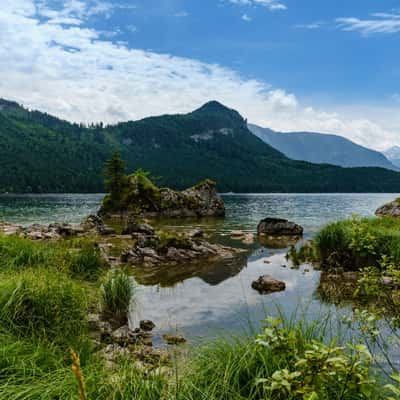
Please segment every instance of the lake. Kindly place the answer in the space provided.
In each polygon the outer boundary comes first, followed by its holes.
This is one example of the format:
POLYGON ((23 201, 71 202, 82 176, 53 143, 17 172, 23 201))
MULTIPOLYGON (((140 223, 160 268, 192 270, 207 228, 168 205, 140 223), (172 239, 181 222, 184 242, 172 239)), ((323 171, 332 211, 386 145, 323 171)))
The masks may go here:
MULTIPOLYGON (((132 321, 141 318, 152 319, 160 331, 180 332, 194 340, 218 335, 236 333, 258 326, 267 313, 275 313, 277 305, 286 313, 290 314, 300 307, 311 317, 335 306, 321 302, 316 294, 320 273, 308 265, 303 265, 298 269, 292 269, 285 257, 288 247, 281 243, 257 243, 248 247, 249 252, 247 256, 221 263, 195 266, 182 266, 165 269, 141 269, 131 270, 138 284, 135 309, 132 313, 132 321), (286 291, 264 296, 251 289, 251 282, 266 273, 286 282, 286 291)), ((312 237, 325 223, 354 215, 372 216, 377 207, 399 196, 395 194, 250 194, 242 195, 223 195, 227 211, 226 220, 181 220, 163 221, 162 224, 178 229, 201 228, 215 240, 224 243, 245 247, 242 243, 230 239, 230 232, 236 228, 255 233, 258 221, 268 216, 287 218, 304 226, 306 239, 312 237)), ((0 219, 22 224, 61 222, 78 223, 87 215, 96 211, 103 197, 101 194, 62 194, 56 195, 0 195, 0 219)))

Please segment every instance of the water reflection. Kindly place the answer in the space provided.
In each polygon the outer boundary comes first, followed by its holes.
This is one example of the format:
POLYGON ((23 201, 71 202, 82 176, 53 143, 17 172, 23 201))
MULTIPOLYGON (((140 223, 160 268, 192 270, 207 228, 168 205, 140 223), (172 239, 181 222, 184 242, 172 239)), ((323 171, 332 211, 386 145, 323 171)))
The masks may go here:
POLYGON ((160 265, 142 268, 135 268, 132 273, 139 284, 147 286, 152 285, 156 285, 160 287, 172 287, 189 279, 194 278, 199 278, 204 282, 212 286, 216 286, 226 280, 239 274, 243 268, 247 266, 247 255, 241 254, 231 258, 216 262, 189 263, 184 265, 171 266, 160 266, 160 265))

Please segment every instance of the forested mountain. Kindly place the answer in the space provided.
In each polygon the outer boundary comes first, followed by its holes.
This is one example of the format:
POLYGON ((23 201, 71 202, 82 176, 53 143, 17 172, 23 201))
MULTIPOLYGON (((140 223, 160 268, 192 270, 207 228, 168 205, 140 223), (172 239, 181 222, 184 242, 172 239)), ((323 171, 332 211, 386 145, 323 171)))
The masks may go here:
POLYGON ((209 102, 194 112, 182 115, 167 115, 109 126, 96 125, 88 127, 63 121, 44 113, 27 110, 17 104, 2 100, 0 104, 0 192, 98 192, 104 190, 102 173, 105 160, 116 150, 120 151, 129 171, 142 168, 150 171, 153 176, 159 177, 158 184, 174 187, 179 189, 192 185, 205 178, 217 180, 220 191, 256 192, 400 192, 400 173, 378 168, 354 168, 348 169, 327 165, 316 165, 300 161, 293 161, 258 138, 250 132, 244 119, 236 112, 216 102, 209 102))
POLYGON ((361 146, 341 136, 330 134, 326 134, 307 132, 288 132, 290 133, 277 132, 267 128, 263 128, 249 123, 249 129, 257 136, 265 142, 283 153, 288 157, 295 160, 301 160, 316 163, 323 163, 347 167, 380 167, 389 169, 398 170, 398 168, 381 153, 361 146))

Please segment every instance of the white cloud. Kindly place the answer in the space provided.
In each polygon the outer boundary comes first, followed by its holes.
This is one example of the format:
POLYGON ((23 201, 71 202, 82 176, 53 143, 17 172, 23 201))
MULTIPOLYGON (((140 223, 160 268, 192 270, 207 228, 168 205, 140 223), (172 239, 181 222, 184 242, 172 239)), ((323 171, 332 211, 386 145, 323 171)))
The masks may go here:
POLYGON ((252 17, 246 14, 245 13, 242 17, 242 21, 243 20, 246 22, 250 22, 252 21, 252 17))
POLYGON ((277 0, 225 0, 227 1, 234 4, 248 6, 262 6, 268 8, 270 11, 285 10, 287 9, 287 6, 283 3, 277 0))
POLYGON ((324 24, 325 26, 325 22, 319 21, 315 22, 314 22, 306 24, 300 24, 294 25, 294 28, 303 29, 308 29, 312 30, 321 28, 324 24))
MULTIPOLYGON (((54 2, 51 2, 52 6, 49 5, 49 0, 36 0, 36 9, 37 15, 47 20, 47 23, 54 24, 79 25, 88 18, 97 15, 102 15, 109 18, 115 9, 132 9, 136 7, 133 5, 126 5, 99 0, 57 0, 58 7, 54 9, 54 2)), ((19 0, 16 1, 18 4, 19 0)))
POLYGON ((23 103, 27 106, 45 111, 70 120, 87 122, 102 121, 108 123, 166 113, 188 112, 213 98, 235 109, 252 122, 278 130, 306 130, 339 133, 362 144, 380 148, 399 143, 400 119, 398 110, 371 109, 365 110, 339 110, 329 112, 306 106, 293 94, 270 86, 263 82, 244 78, 231 69, 186 58, 129 48, 123 44, 113 43, 100 32, 77 25, 68 26, 38 19, 37 8, 32 0, 5 0, 0 13, 0 96, 23 103))
POLYGON ((366 19, 362 19, 354 17, 339 18, 335 19, 338 24, 339 29, 346 31, 355 31, 360 32, 363 36, 367 36, 373 34, 392 34, 400 32, 400 14, 396 13, 375 13, 370 15, 370 18, 366 19))

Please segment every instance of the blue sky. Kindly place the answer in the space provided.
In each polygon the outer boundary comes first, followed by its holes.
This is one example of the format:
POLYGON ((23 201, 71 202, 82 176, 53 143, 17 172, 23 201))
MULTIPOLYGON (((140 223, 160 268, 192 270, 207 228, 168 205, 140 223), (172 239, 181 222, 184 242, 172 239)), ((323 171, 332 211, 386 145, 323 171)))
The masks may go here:
POLYGON ((391 0, 302 0, 74 0, 2 0, 0 12, 0 96, 20 101, 30 107, 41 109, 71 120, 82 121, 102 120, 109 123, 157 114, 189 111, 208 100, 215 99, 235 108, 251 121, 278 130, 311 130, 341 134, 361 144, 380 149, 400 144, 400 69, 399 45, 400 33, 400 2, 391 0))

